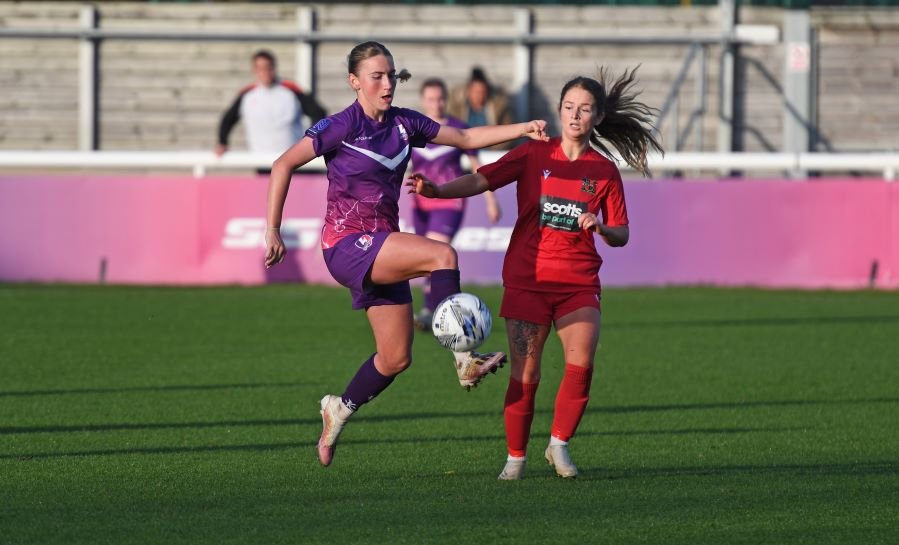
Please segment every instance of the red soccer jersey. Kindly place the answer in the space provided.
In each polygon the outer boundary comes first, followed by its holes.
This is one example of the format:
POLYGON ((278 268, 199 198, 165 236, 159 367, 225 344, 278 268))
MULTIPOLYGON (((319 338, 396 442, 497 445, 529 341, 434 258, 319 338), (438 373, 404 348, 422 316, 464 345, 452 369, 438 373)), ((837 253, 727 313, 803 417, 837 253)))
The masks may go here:
POLYGON ((561 149, 559 137, 548 142, 530 141, 513 149, 496 162, 482 167, 477 171, 487 178, 491 189, 496 189, 517 180, 518 216, 504 261, 503 272, 503 286, 532 290, 560 292, 580 288, 599 288, 598 273, 602 260, 597 251, 593 233, 580 229, 576 220, 582 212, 592 212, 608 226, 628 225, 628 221, 622 182, 617 166, 610 160, 591 148, 575 161, 569 161, 561 149))

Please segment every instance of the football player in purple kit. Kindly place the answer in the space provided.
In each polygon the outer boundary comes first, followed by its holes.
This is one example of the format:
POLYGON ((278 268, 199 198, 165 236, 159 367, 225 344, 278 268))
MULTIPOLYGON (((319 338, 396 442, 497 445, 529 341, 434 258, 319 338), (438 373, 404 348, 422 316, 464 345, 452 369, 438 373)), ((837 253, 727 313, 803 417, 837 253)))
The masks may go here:
MULTIPOLYGON (((391 106, 398 80, 405 81, 411 76, 405 69, 397 73, 391 52, 379 42, 365 42, 354 47, 348 56, 348 82, 358 97, 347 109, 327 117, 306 131, 306 135, 273 163, 268 195, 265 266, 270 267, 284 260, 285 248, 279 231, 292 171, 316 157, 324 155, 329 183, 322 241, 324 261, 334 279, 351 290, 354 309, 365 309, 375 339, 376 351, 363 363, 340 396, 326 395, 321 401, 323 429, 317 448, 320 462, 326 467, 332 462, 338 437, 350 415, 390 385, 396 376, 410 366, 413 331, 410 279, 429 275, 434 301, 461 291, 456 251, 448 244, 398 230, 398 201, 411 147, 424 147, 429 141, 466 149, 476 149, 525 136, 547 141, 544 121, 466 129, 444 126, 415 111, 391 106)), ((505 353, 479 354, 472 352, 454 354, 460 384, 467 389, 505 362, 505 353)))
MULTIPOLYGON (((415 233, 440 242, 450 243, 460 227, 465 213, 465 199, 432 199, 413 193, 413 224, 415 233)), ((476 149, 465 151, 451 146, 428 143, 426 147, 413 149, 411 155, 412 171, 423 175, 437 184, 457 178, 465 173, 460 162, 463 155, 467 154, 472 171, 476 171, 480 166, 476 149)), ((421 83, 420 94, 422 113, 440 124, 467 130, 468 125, 454 117, 447 115, 447 88, 442 79, 430 78, 421 83)), ((433 299, 429 284, 424 285, 424 303, 420 311, 414 315, 414 324, 420 329, 430 332, 433 310, 440 301, 433 299)), ((485 192, 486 211, 491 224, 500 220, 501 210, 493 192, 485 192)))

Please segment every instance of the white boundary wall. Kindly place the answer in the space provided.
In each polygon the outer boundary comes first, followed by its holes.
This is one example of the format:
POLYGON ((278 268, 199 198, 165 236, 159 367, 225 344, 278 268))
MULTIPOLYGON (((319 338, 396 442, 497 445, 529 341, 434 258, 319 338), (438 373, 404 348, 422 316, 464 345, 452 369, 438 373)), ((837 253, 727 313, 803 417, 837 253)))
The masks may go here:
MULTIPOLYGON (((195 177, 203 177, 207 171, 216 170, 269 168, 275 159, 276 155, 258 154, 246 152, 230 152, 220 157, 209 151, 129 151, 103 151, 91 152, 69 151, 0 151, 0 169, 40 169, 70 168, 97 169, 158 169, 191 170, 195 177)), ((796 170, 843 174, 848 171, 879 176, 893 182, 899 169, 899 153, 692 153, 688 152, 649 156, 649 167, 658 173, 665 171, 743 171, 748 174, 797 171, 796 170)), ((481 151, 480 155, 483 163, 495 162, 504 152, 481 151)), ((324 170, 323 158, 316 158, 302 169, 307 170, 324 170)))

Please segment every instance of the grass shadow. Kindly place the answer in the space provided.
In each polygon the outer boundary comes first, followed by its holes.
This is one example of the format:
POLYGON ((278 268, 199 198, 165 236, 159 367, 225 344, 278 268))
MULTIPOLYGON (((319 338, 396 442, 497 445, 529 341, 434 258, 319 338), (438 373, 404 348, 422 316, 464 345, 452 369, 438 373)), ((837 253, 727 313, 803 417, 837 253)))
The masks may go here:
POLYGON ((309 383, 287 382, 279 383, 245 383, 223 384, 187 385, 145 386, 106 388, 56 389, 19 391, 0 391, 0 397, 19 397, 65 395, 101 394, 112 394, 138 392, 157 392, 200 391, 243 389, 256 389, 289 388, 314 385, 309 383))
MULTIPOLYGON (((106 432, 111 431, 182 429, 226 428, 264 426, 293 426, 318 425, 322 421, 316 416, 311 418, 265 419, 185 422, 112 423, 24 426, 10 426, 0 427, 0 435, 52 433, 106 432)), ((752 408, 774 408, 792 406, 844 405, 859 405, 885 403, 899 403, 899 398, 881 398, 834 400, 782 400, 650 405, 612 406, 587 407, 587 413, 616 414, 694 410, 708 410, 752 408)), ((450 419, 473 417, 498 416, 502 415, 502 409, 488 411, 423 412, 379 415, 359 415, 352 421, 370 423, 417 420, 450 419)), ((538 409, 536 414, 551 414, 551 409, 538 409)))
MULTIPOLYGON (((576 482, 606 480, 709 477, 727 477, 745 475, 763 478, 806 476, 818 477, 851 475, 856 476, 893 476, 899 474, 899 463, 892 461, 867 461, 869 462, 847 463, 791 464, 775 463, 764 465, 724 465, 649 467, 614 469, 578 464, 579 473, 577 479, 565 479, 576 486, 576 482)), ((529 468, 525 475, 525 480, 560 480, 541 459, 529 463, 529 468)), ((483 472, 472 470, 452 471, 452 476, 471 477, 483 477, 483 472)), ((423 474, 424 477, 447 477, 447 472, 423 474)))
MULTIPOLYGON (((179 454, 205 452, 218 452, 267 451, 300 448, 312 449, 317 442, 311 440, 301 442, 231 445, 179 446, 175 447, 147 447, 74 451, 53 453, 7 454, 0 454, 0 459, 17 459, 23 461, 52 458, 106 456, 144 454, 179 454)), ((697 434, 704 435, 762 433, 777 433, 804 430, 809 428, 793 428, 762 427, 758 428, 701 428, 645 430, 587 431, 578 433, 578 437, 656 436, 697 434)), ((350 439, 341 441, 341 445, 409 444, 413 445, 451 441, 458 442, 502 441, 506 437, 501 433, 485 435, 467 435, 432 437, 397 438, 393 437, 382 437, 371 439, 350 439)))
POLYGON ((899 315, 884 315, 878 316, 869 315, 865 316, 822 316, 788 317, 740 318, 687 320, 669 320, 645 322, 626 322, 612 321, 604 322, 602 326, 604 330, 611 328, 645 328, 686 327, 732 327, 755 326, 785 326, 843 324, 854 323, 863 324, 868 323, 899 322, 899 315))
POLYGON ((752 401, 680 404, 645 405, 594 407, 588 407, 586 412, 611 414, 628 413, 674 411, 691 410, 708 410, 752 408, 774 408, 792 406, 843 405, 858 405, 884 403, 899 403, 899 398, 882 398, 831 400, 786 400, 752 401))
POLYGON ((894 475, 899 474, 899 462, 891 461, 876 461, 855 463, 795 464, 749 465, 705 466, 639 468, 619 470, 604 470, 600 468, 583 468, 587 471, 592 472, 601 478, 614 479, 669 477, 718 476, 741 474, 769 474, 788 473, 794 475, 894 475))

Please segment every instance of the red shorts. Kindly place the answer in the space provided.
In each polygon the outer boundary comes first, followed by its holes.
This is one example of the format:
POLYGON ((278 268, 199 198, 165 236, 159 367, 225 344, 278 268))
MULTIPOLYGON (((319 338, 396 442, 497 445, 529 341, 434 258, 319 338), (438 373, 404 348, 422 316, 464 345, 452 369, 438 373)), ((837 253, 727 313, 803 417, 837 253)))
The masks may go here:
POLYGON ((600 309, 600 292, 590 289, 559 293, 555 292, 535 291, 512 288, 505 288, 500 311, 500 316, 507 319, 521 320, 537 324, 550 325, 560 318, 576 310, 586 307, 600 309))

